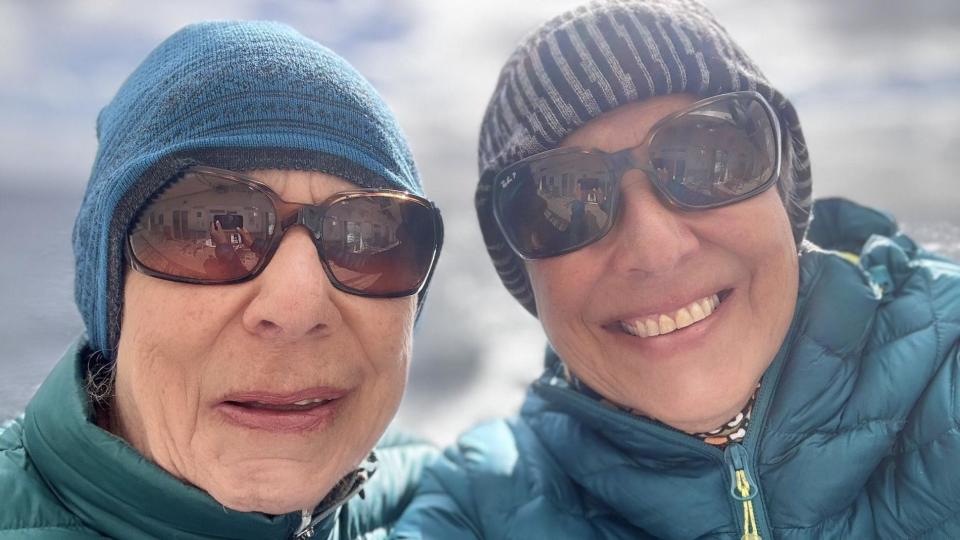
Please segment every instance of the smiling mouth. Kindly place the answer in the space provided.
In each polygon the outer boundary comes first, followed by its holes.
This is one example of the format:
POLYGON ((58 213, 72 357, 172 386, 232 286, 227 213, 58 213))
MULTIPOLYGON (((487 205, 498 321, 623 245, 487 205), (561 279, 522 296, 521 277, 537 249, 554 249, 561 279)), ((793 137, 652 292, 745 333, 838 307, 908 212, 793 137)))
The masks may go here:
POLYGON ((693 301, 678 310, 668 313, 652 314, 633 319, 620 320, 620 329, 629 335, 641 338, 648 338, 666 335, 693 325, 710 317, 715 313, 725 298, 730 294, 732 290, 728 289, 693 301))

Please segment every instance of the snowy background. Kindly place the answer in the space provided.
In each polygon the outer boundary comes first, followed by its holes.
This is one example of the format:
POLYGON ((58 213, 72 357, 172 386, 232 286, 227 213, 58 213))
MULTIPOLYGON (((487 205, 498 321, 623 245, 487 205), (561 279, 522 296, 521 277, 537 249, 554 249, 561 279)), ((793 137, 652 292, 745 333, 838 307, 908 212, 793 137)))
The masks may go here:
MULTIPOLYGON (((96 149, 94 120, 124 79, 153 47, 184 24, 207 19, 270 19, 284 21, 343 55, 372 81, 396 113, 411 142, 429 195, 443 208, 448 239, 417 336, 410 386, 397 422, 445 444, 470 423, 516 410, 526 385, 538 373, 544 340, 538 325, 502 288, 483 249, 471 202, 476 179, 475 152, 479 122, 500 67, 518 40, 542 21, 580 2, 515 0, 372 0, 314 1, 218 0, 212 1, 0 0, 0 223, 6 224, 0 237, 0 421, 18 413, 82 325, 73 303, 70 231, 96 149)), ((891 211, 924 245, 960 259, 960 183, 960 3, 953 0, 780 0, 762 3, 749 0, 707 0, 708 6, 774 82, 797 105, 810 146, 817 196, 843 195, 891 211)))

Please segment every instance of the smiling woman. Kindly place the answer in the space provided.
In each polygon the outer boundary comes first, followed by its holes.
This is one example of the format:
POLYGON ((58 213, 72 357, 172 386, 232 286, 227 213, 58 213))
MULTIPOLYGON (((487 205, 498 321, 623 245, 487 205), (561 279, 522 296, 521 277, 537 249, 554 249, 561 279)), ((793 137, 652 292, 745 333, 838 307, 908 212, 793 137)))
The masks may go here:
POLYGON ((407 381, 413 325, 443 241, 438 210, 425 198, 407 145, 391 114, 372 87, 345 60, 287 27, 272 23, 200 23, 182 29, 156 48, 127 80, 98 119, 99 152, 74 232, 77 303, 88 331, 70 349, 29 403, 25 415, 0 432, 0 538, 348 538, 387 533, 416 485, 423 462, 434 453, 426 444, 385 431, 397 410, 407 381))
MULTIPOLYGON (((797 286, 797 255, 789 221, 775 190, 768 190, 742 202, 702 212, 678 212, 661 202, 655 184, 645 181, 643 172, 632 169, 619 178, 618 223, 604 237, 567 255, 528 261, 526 266, 537 303, 537 312, 553 348, 582 382, 611 400, 687 432, 709 432, 737 414, 752 393, 787 332, 794 310, 797 286), (706 302, 712 315, 694 322, 688 307, 706 302), (757 221, 768 225, 756 228, 757 221)), ((611 152, 635 147, 648 139, 649 129, 665 117, 689 109, 695 98, 685 94, 655 97, 623 106, 586 124, 562 141, 561 147, 579 147, 611 152)), ((771 187, 772 169, 767 168, 757 186, 771 187)), ((693 160, 687 160, 688 175, 693 160)))
POLYGON ((960 399, 960 266, 919 248, 888 216, 843 199, 812 201, 810 159, 794 106, 762 74, 705 8, 693 0, 598 0, 546 22, 522 41, 503 67, 481 127, 476 209, 490 257, 509 292, 539 320, 549 340, 544 374, 532 384, 519 415, 469 430, 426 474, 417 497, 396 529, 396 538, 653 539, 960 538, 960 399))

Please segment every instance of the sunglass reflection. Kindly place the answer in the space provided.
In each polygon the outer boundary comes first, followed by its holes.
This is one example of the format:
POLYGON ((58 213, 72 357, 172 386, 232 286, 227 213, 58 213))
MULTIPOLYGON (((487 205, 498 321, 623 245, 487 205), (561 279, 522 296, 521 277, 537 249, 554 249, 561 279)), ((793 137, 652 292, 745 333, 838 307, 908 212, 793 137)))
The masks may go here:
POLYGON ((242 184, 211 176, 194 174, 187 176, 171 185, 146 206, 130 233, 132 249, 142 264, 155 271, 187 278, 221 280, 235 279, 248 273, 256 267, 265 253, 268 239, 272 236, 277 225, 277 217, 271 201, 262 193, 242 184))
POLYGON ((606 174, 605 165, 599 160, 580 155, 568 155, 532 164, 530 173, 536 181, 519 182, 506 211, 517 217, 516 224, 524 251, 536 253, 561 249, 565 244, 578 243, 594 235, 606 227, 611 218, 610 205, 612 183, 603 180, 606 174))

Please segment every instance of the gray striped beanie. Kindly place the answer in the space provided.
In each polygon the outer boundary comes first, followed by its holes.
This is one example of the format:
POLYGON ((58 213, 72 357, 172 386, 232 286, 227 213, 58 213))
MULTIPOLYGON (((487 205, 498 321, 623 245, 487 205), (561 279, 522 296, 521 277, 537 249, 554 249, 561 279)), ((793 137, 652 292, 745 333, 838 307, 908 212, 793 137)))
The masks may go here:
POLYGON ((802 242, 810 217, 812 183, 808 153, 797 115, 791 103, 777 91, 704 6, 694 0, 610 0, 594 1, 549 20, 521 41, 502 69, 481 125, 479 144, 479 182, 474 200, 484 240, 499 276, 512 295, 533 315, 537 313, 524 262, 509 248, 494 220, 490 195, 493 177, 506 166, 533 154, 555 148, 564 137, 597 116, 626 103, 669 94, 684 93, 707 97, 740 90, 754 90, 765 96, 778 114, 784 133, 784 170, 777 187, 790 219, 797 246, 802 242))

